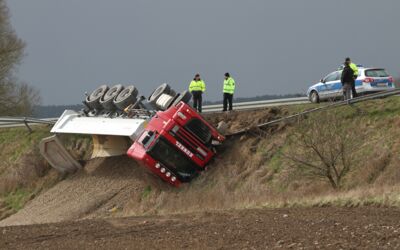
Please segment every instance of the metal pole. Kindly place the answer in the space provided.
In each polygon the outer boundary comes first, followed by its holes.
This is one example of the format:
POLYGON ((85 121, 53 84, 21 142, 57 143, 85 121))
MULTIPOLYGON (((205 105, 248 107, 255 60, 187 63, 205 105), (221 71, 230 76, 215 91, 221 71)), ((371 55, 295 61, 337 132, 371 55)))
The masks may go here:
POLYGON ((23 121, 29 132, 31 134, 33 131, 29 125, 26 119, 25 117, 23 121))

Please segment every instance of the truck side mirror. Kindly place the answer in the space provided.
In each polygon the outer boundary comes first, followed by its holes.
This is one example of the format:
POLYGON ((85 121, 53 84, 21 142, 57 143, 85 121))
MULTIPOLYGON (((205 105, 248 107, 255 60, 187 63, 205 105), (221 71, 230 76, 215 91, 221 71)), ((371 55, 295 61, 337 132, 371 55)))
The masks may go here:
POLYGON ((320 81, 321 83, 325 83, 324 79, 321 79, 320 81))

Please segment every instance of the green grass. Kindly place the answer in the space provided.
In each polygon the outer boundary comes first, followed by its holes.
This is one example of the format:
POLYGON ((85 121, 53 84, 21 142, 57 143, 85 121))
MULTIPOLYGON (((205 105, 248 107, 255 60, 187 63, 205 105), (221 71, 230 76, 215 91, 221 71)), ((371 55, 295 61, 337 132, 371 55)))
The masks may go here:
POLYGON ((6 194, 3 198, 5 205, 6 203, 7 208, 13 210, 11 211, 16 212, 20 210, 25 204, 29 199, 30 195, 31 197, 31 192, 29 192, 23 189, 17 189, 16 191, 6 194))
MULTIPOLYGON (((25 127, 9 128, 0 129, 0 198, 7 208, 6 214, 10 212, 15 213, 23 207, 25 203, 43 191, 57 184, 60 178, 54 171, 51 171, 49 166, 40 155, 39 148, 39 144, 42 139, 51 135, 49 126, 39 126, 32 126, 33 132, 29 133, 25 127), (41 172, 35 172, 35 169, 41 169, 41 172), (31 164, 36 164, 34 169, 31 164)), ((91 152, 91 136, 69 135, 61 136, 66 147, 72 154, 79 156, 85 156, 91 152)), ((2 216, 0 211, 0 218, 2 216)))
POLYGON ((0 129, 0 158, 2 159, 2 163, 0 163, 0 170, 1 168, 1 164, 6 162, 9 163, 14 163, 25 153, 39 143, 41 139, 50 135, 50 128, 46 126, 33 126, 33 132, 29 133, 25 127, 11 128, 4 129, 0 129))
POLYGON ((151 193, 152 189, 151 186, 147 186, 143 191, 141 197, 143 198, 141 199, 146 199, 151 193))

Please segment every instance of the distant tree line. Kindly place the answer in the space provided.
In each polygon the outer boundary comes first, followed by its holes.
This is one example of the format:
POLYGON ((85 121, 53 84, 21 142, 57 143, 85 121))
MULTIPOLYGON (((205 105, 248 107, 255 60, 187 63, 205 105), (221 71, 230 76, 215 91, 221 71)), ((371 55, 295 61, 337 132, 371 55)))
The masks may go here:
POLYGON ((34 112, 34 107, 39 104, 40 100, 39 92, 34 88, 25 83, 19 82, 15 76, 15 71, 16 67, 20 62, 23 56, 25 44, 22 40, 18 38, 9 21, 9 12, 5 0, 0 0, 0 116, 26 115, 30 115, 34 112))
POLYGON ((70 110, 74 110, 78 111, 84 108, 83 105, 76 104, 78 105, 56 105, 40 106, 36 106, 33 113, 33 116, 39 118, 53 118, 60 117, 63 112, 68 109, 70 110))

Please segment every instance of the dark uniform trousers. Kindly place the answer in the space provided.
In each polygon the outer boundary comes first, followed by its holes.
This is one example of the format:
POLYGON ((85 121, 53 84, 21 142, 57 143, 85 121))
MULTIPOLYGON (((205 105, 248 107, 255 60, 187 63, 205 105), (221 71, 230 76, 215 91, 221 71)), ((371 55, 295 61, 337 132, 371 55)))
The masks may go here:
POLYGON ((202 91, 192 91, 193 101, 193 106, 197 111, 201 113, 202 111, 202 91))
POLYGON ((354 98, 358 96, 356 91, 355 84, 356 80, 355 78, 351 84, 352 94, 353 98, 354 98))
POLYGON ((229 102, 229 109, 230 111, 234 108, 232 106, 233 98, 233 94, 228 93, 224 93, 223 96, 223 111, 227 111, 227 107, 229 102))

